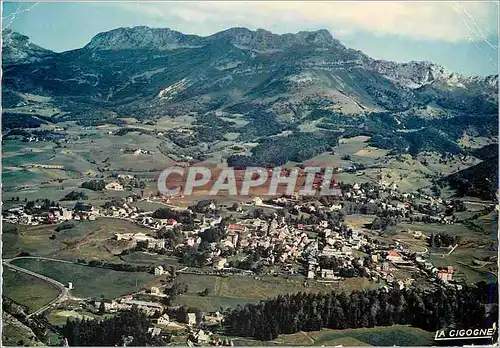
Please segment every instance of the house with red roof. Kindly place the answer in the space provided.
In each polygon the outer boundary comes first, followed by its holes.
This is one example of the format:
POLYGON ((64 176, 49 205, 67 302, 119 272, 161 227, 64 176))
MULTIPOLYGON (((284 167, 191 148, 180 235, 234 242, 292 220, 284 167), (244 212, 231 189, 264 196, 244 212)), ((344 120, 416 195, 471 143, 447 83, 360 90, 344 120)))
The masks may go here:
POLYGON ((244 232, 247 230, 246 226, 245 226, 241 224, 230 224, 228 227, 227 232, 230 233, 239 233, 244 232))
POLYGON ((403 260, 400 254, 393 250, 392 250, 390 251, 389 251, 386 257, 386 259, 392 262, 402 262, 403 260))

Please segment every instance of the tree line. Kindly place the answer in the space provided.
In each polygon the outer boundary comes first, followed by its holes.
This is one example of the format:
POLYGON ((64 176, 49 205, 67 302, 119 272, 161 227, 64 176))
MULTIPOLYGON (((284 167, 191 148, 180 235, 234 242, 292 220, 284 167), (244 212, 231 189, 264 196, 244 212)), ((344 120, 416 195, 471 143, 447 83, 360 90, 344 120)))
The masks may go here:
POLYGON ((317 331, 323 328, 336 329, 388 326, 398 324, 415 326, 425 330, 432 331, 453 325, 458 328, 491 328, 491 323, 498 321, 498 283, 492 284, 481 282, 475 285, 465 285, 461 290, 440 287, 432 291, 414 288, 401 290, 395 289, 386 290, 382 289, 354 291, 349 295, 342 293, 302 293, 281 295, 273 299, 237 307, 227 313, 225 320, 225 331, 230 335, 255 338, 261 340, 274 340, 281 334, 289 334, 301 331, 317 331))
POLYGON ((82 319, 80 320, 68 319, 66 323, 61 330, 61 334, 66 338, 70 346, 164 346, 170 341, 169 337, 161 336, 153 336, 147 331, 152 324, 151 320, 147 318, 145 314, 135 309, 129 311, 121 312, 113 317, 101 320, 97 319, 82 319))
POLYGON ((427 242, 429 246, 434 247, 446 247, 453 246, 457 244, 458 244, 459 238, 458 236, 452 236, 448 234, 444 233, 431 233, 430 237, 429 237, 427 242))

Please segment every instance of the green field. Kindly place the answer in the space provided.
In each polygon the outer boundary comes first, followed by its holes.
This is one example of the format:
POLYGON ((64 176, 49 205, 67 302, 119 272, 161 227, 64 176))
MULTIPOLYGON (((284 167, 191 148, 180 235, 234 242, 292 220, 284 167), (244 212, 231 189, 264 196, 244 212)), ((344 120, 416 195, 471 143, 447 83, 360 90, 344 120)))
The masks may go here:
POLYGON ((94 314, 90 312, 82 310, 74 311, 76 310, 52 310, 48 316, 49 322, 53 325, 64 325, 67 321, 68 318, 77 319, 102 319, 111 317, 115 314, 106 314, 100 315, 94 314))
POLYGON ((350 278, 340 283, 322 283, 314 281, 309 283, 308 287, 304 287, 304 277, 291 277, 287 279, 280 277, 265 276, 258 279, 251 277, 242 276, 222 277, 188 274, 179 274, 178 281, 185 282, 188 286, 188 292, 176 299, 175 304, 196 307, 206 311, 213 311, 221 308, 234 307, 239 304, 253 303, 287 293, 308 292, 350 291, 362 288, 373 288, 379 285, 362 278, 350 278), (205 297, 198 296, 198 292, 209 289, 209 295, 205 297))
POLYGON ((185 267, 177 261, 177 258, 168 256, 150 253, 144 252, 133 252, 133 253, 122 256, 121 255, 121 259, 128 263, 134 264, 153 265, 171 265, 180 268, 185 267))
POLYGON ((56 232, 57 225, 24 226, 18 225, 5 224, 3 228, 3 255, 7 258, 16 256, 23 251, 38 256, 49 256, 54 258, 70 260, 74 261, 79 258, 107 260, 115 262, 121 262, 119 258, 111 253, 106 247, 106 241, 113 237, 115 233, 125 233, 150 232, 148 230, 128 221, 108 218, 101 218, 94 221, 71 221, 73 228, 56 232), (50 237, 54 234, 56 238, 52 240, 50 237))
POLYGON ((154 275, 141 272, 123 272, 106 269, 96 268, 73 264, 42 260, 26 259, 22 259, 12 262, 18 266, 27 269, 54 279, 64 284, 72 281, 74 288, 71 292, 74 296, 86 298, 91 297, 95 297, 114 298, 123 295, 130 294, 139 290, 145 284, 155 279, 154 275))
POLYGON ((282 335, 273 342, 280 345, 332 346, 338 345, 353 346, 424 346, 432 344, 433 333, 409 326, 396 325, 389 327, 363 328, 357 329, 335 330, 325 329, 318 332, 301 332, 289 335, 282 335))
POLYGON ((36 278, 29 275, 14 271, 4 266, 2 275, 3 283, 2 294, 7 297, 29 308, 29 314, 39 309, 53 300, 58 296, 59 290, 52 285, 42 280, 36 278))

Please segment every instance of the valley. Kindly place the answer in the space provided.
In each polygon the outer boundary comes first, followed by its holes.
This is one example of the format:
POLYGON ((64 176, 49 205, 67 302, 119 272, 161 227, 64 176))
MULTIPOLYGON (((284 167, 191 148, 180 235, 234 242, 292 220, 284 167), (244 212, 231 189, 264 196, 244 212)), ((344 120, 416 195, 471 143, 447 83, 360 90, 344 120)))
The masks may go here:
POLYGON ((498 221, 498 76, 465 77, 428 62, 397 63, 372 59, 363 53, 344 46, 326 30, 279 35, 263 30, 233 28, 205 37, 143 26, 117 29, 96 35, 85 47, 57 54, 30 43, 27 36, 4 30, 2 104, 3 261, 37 274, 38 278, 5 267, 3 291, 9 321, 3 342, 41 344, 98 344, 77 330, 97 330, 79 319, 121 326, 121 320, 135 321, 149 332, 132 332, 143 344, 250 345, 431 345, 435 326, 487 322, 487 315, 498 315, 498 299, 482 295, 484 289, 497 287, 498 221), (259 187, 248 196, 210 195, 203 189, 191 195, 161 196, 157 183, 160 171, 172 166, 209 168, 214 172, 227 168, 333 168, 337 196, 270 195, 259 187), (51 303, 61 292, 42 277, 64 284, 67 298, 51 303), (473 309, 477 302, 492 310, 487 313, 473 309), (270 316, 279 310, 282 317, 277 321, 270 316), (456 307, 456 298, 463 299, 463 307, 456 307))

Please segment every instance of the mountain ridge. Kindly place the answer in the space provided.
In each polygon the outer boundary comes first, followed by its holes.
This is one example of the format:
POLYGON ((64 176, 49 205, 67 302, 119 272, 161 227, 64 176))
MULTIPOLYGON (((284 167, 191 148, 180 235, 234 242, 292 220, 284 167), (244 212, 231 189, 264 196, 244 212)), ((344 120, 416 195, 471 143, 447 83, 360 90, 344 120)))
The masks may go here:
POLYGON ((4 29, 2 32, 2 65, 25 63, 30 63, 54 56, 55 52, 49 50, 41 47, 31 42, 28 36, 15 32, 10 29, 4 29))
POLYGON ((282 165, 290 161, 301 162, 331 149, 340 137, 367 136, 369 146, 386 150, 392 155, 406 154, 414 156, 427 151, 454 156, 470 153, 464 144, 471 138, 479 137, 485 143, 497 142, 498 108, 498 75, 485 77, 465 77, 430 62, 413 62, 400 63, 374 59, 360 51, 345 47, 325 30, 278 35, 268 31, 233 28, 205 37, 184 34, 168 29, 154 29, 143 26, 132 28, 119 28, 96 35, 88 44, 79 49, 53 54, 29 45, 25 36, 13 36, 6 42, 26 54, 13 56, 13 64, 4 64, 2 98, 4 109, 3 118, 7 129, 37 127, 42 122, 75 122, 81 126, 115 125, 121 128, 116 135, 128 133, 128 120, 137 120, 137 124, 156 125, 159 119, 189 118, 189 134, 184 135, 166 130, 168 139, 159 136, 160 148, 167 153, 174 151, 200 160, 206 158, 201 144, 215 147, 226 142, 228 133, 236 146, 221 154, 231 166, 244 167, 250 165, 282 165), (55 113, 50 117, 44 116, 49 110, 55 113), (248 149, 244 155, 237 149, 248 149), (247 144, 258 144, 250 149, 247 144))
POLYGON ((275 34, 269 31, 262 29, 252 30, 241 27, 230 28, 207 36, 201 36, 189 34, 185 34, 168 28, 153 28, 145 26, 138 26, 134 27, 121 27, 105 32, 97 33, 83 49, 98 50, 110 50, 147 48, 168 49, 183 47, 195 47, 208 44, 215 40, 224 39, 228 39, 230 43, 248 48, 262 51, 266 50, 286 49, 296 45, 341 46, 340 42, 332 37, 328 30, 322 29, 315 31, 301 31, 295 34, 290 33, 284 34, 275 34))
MULTIPOLYGON (((91 49, 119 49, 142 48, 146 47, 153 48, 157 48, 154 42, 146 42, 141 45, 133 47, 133 45, 118 47, 110 47, 106 45, 105 40, 101 41, 97 39, 123 33, 127 35, 149 33, 148 39, 152 40, 152 35, 156 34, 160 36, 163 34, 164 38, 170 38, 176 42, 180 41, 191 42, 193 45, 172 45, 172 47, 168 47, 168 41, 166 49, 186 47, 197 47, 208 43, 213 39, 229 37, 232 44, 239 45, 251 49, 260 49, 260 51, 265 51, 265 43, 269 45, 268 49, 278 49, 289 48, 294 45, 307 44, 314 44, 322 46, 332 46, 346 48, 325 29, 321 29, 313 31, 301 31, 294 33, 276 34, 261 28, 254 30, 242 27, 235 27, 223 30, 213 34, 205 36, 201 36, 192 34, 187 34, 168 28, 153 28, 146 26, 135 26, 133 27, 122 27, 96 34, 84 48, 91 49)), ((397 62, 379 59, 374 59, 367 56, 359 50, 348 49, 358 52, 376 64, 385 64, 389 63, 401 66, 416 65, 426 65, 437 71, 462 78, 475 79, 479 79, 484 76, 467 76, 449 71, 444 67, 428 61, 417 61, 397 62)), ((498 74, 494 75, 487 75, 483 78, 490 78, 498 77, 498 74)))
MULTIPOLYGON (((114 106, 126 105, 127 112, 134 111, 129 106, 135 103, 136 110, 144 110, 144 104, 176 113, 196 103, 196 110, 207 112, 215 105, 225 108, 238 104, 259 104, 263 98, 272 112, 290 114, 301 112, 304 99, 329 100, 333 111, 348 114, 357 114, 372 111, 401 111, 437 104, 446 109, 473 112, 477 109, 491 108, 498 103, 498 76, 468 77, 453 73, 434 63, 413 61, 404 63, 373 59, 360 51, 345 47, 326 30, 303 31, 293 34, 275 34, 264 29, 230 28, 208 36, 189 35, 167 28, 152 28, 144 26, 115 29, 97 34, 82 48, 55 54, 43 49, 33 49, 34 55, 32 59, 21 58, 22 67, 9 66, 4 58, 6 88, 14 91, 27 92, 35 90, 49 96, 114 106), (45 62, 44 56, 52 58, 45 62)), ((20 35, 17 40, 12 34, 3 44, 26 48, 27 37, 20 35)))

